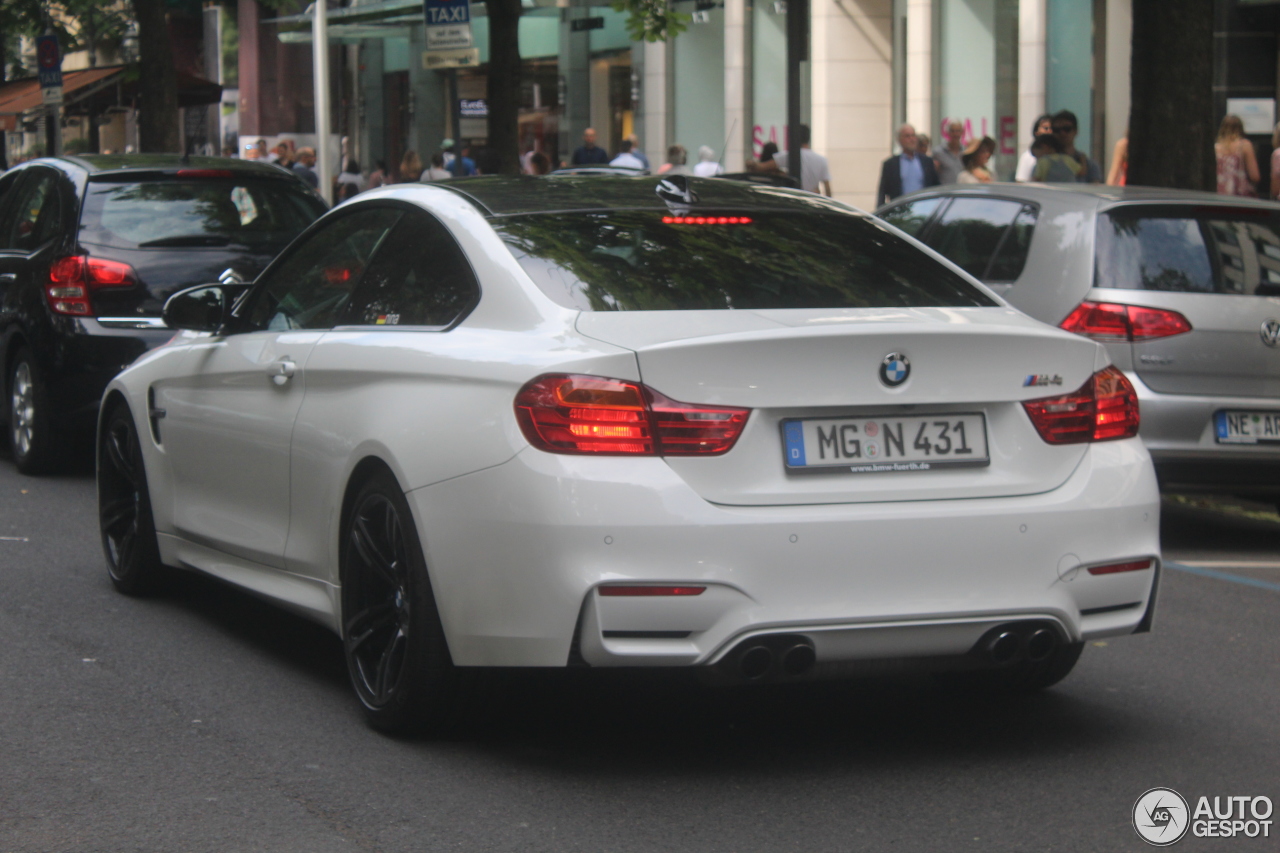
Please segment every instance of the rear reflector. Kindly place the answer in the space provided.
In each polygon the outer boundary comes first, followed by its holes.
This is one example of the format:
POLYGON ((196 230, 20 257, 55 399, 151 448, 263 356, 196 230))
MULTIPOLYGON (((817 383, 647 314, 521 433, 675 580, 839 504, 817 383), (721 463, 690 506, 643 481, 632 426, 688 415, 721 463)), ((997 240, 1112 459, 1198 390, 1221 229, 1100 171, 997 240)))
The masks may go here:
POLYGON ((1093 575, 1103 575, 1134 571, 1141 571, 1152 567, 1153 563, 1152 559, 1142 559, 1144 560, 1130 561, 1089 567, 1088 572, 1093 575))
POLYGON ((552 453, 655 456, 678 455, 715 455, 729 451, 743 430, 751 409, 691 405, 677 402, 639 383, 596 376, 545 374, 527 383, 516 396, 515 411, 524 436, 535 447, 552 453))
POLYGON ((1049 444, 1068 444, 1128 438, 1137 434, 1141 422, 1136 391, 1123 373, 1112 365, 1096 373, 1076 392, 1062 396, 1025 401, 1023 406, 1042 438, 1049 444))
POLYGON ((641 596, 696 596, 705 592, 706 586, 688 586, 612 585, 598 587, 599 595, 608 597, 617 596, 626 596, 630 597, 641 596))
POLYGON ((1167 337, 1191 331, 1191 323, 1178 312, 1140 306, 1094 302, 1085 300, 1059 326, 1065 330, 1103 341, 1124 341, 1137 342, 1167 337))

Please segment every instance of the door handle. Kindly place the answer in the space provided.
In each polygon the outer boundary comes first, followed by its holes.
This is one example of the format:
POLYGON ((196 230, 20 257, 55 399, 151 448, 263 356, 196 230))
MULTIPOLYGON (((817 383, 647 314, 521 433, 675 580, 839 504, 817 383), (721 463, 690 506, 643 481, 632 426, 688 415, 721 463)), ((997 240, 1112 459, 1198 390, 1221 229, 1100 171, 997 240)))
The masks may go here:
POLYGON ((269 370, 272 382, 278 386, 283 386, 293 377, 298 366, 286 356, 272 363, 269 370))

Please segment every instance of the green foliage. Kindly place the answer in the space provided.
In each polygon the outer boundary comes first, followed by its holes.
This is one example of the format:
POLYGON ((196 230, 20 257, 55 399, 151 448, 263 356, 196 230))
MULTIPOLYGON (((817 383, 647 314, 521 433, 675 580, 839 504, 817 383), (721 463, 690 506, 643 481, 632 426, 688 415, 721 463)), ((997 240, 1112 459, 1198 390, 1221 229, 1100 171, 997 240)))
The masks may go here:
POLYGON ((676 11, 671 5, 670 0, 614 0, 610 6, 616 11, 629 13, 627 24, 628 33, 633 40, 653 42, 669 40, 687 29, 691 16, 676 11))
MULTIPOLYGON (((32 36, 43 34, 49 26, 58 37, 63 53, 84 49, 91 43, 98 46, 117 41, 125 34, 132 21, 128 7, 98 0, 54 0, 50 3, 39 0, 3 0, 0 4, 0 32, 6 40, 6 49, 9 40, 21 35, 32 36)), ((18 74, 30 70, 17 68, 18 74)), ((9 59, 16 64, 17 57, 9 59)))
POLYGON ((64 153, 70 155, 81 154, 91 151, 90 141, 82 137, 77 137, 66 142, 63 149, 64 153))

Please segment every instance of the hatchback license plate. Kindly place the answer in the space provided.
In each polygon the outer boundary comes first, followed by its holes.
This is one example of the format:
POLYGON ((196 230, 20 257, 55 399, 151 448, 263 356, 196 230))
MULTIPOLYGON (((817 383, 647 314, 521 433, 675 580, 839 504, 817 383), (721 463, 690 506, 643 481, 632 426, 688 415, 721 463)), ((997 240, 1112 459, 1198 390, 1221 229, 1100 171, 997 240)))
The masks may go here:
POLYGON ((989 465, 989 459, 984 415, 980 413, 789 420, 782 422, 786 466, 792 470, 846 470, 855 473, 886 473, 929 470, 946 467, 975 467, 989 465))
POLYGON ((1280 412, 1219 411, 1215 414, 1216 442, 1222 444, 1243 444, 1280 443, 1280 412))

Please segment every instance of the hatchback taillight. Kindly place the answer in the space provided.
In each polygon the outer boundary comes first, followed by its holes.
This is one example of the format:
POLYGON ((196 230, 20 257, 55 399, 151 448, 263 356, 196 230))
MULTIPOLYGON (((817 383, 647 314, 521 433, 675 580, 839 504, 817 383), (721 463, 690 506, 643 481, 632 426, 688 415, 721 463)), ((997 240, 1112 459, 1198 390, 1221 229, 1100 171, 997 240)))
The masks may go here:
POLYGON ((1137 395, 1132 385, 1122 372, 1112 365, 1096 373, 1076 392, 1060 396, 1027 401, 1022 404, 1042 438, 1049 444, 1065 444, 1100 441, 1132 437, 1138 433, 1140 419, 1137 395))
POLYGON ((516 417, 526 438, 535 447, 552 453, 657 456, 682 455, 715 455, 729 451, 741 433, 751 409, 683 404, 677 402, 640 383, 602 377, 582 375, 546 374, 529 381, 518 393, 515 402, 516 417))
POLYGON ((1174 311, 1122 304, 1095 302, 1085 300, 1059 325, 1065 330, 1103 341, 1143 341, 1167 337, 1191 331, 1191 324, 1183 315, 1174 311))
POLYGON ((136 273, 129 264, 104 259, 82 256, 69 256, 54 260, 50 267, 46 296, 49 306, 55 313, 74 316, 89 316, 92 312, 90 292, 103 288, 132 286, 137 280, 136 273))

